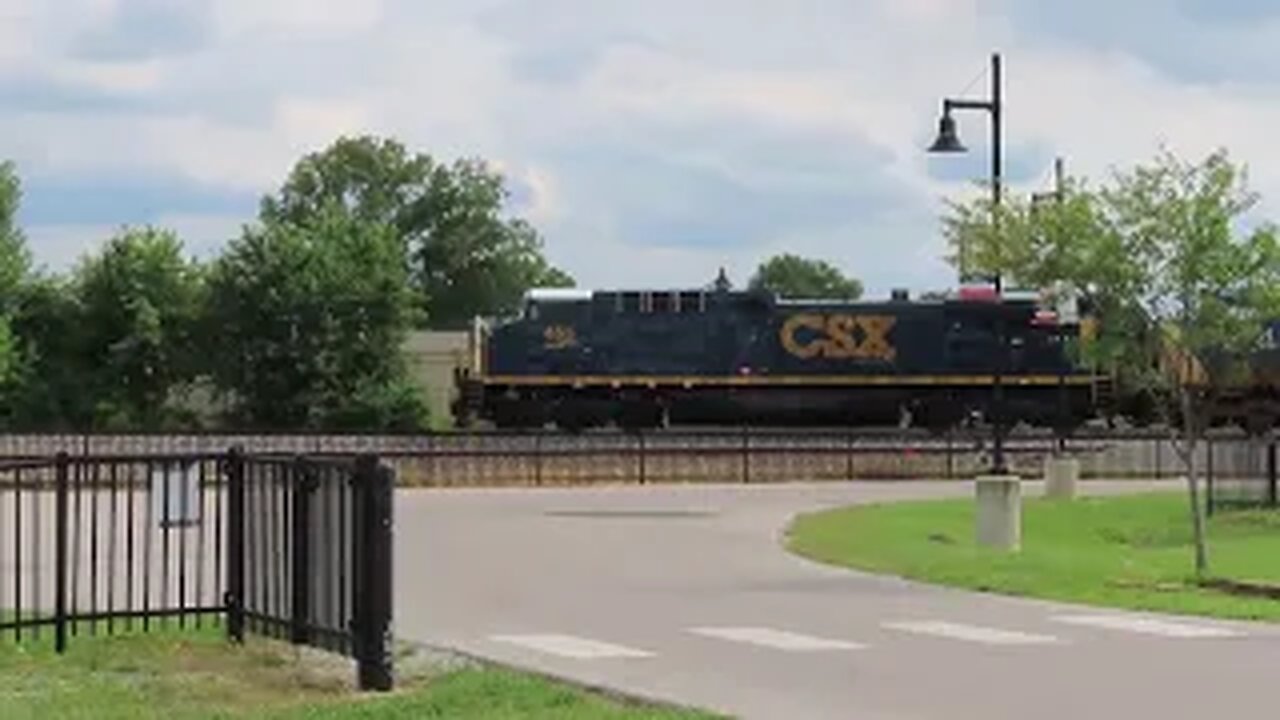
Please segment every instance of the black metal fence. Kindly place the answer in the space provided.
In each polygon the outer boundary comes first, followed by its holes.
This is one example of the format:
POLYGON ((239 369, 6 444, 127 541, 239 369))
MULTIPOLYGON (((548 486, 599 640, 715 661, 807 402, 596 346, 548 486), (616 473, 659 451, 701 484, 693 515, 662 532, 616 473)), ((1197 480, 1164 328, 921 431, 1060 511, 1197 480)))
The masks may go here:
POLYGON ((174 623, 182 627, 224 622, 229 638, 242 642, 246 631, 327 649, 354 657, 363 689, 389 689, 392 682, 388 643, 391 618, 391 471, 372 456, 314 458, 248 454, 234 448, 231 452, 154 455, 58 455, 0 463, 0 632, 19 642, 50 636, 58 653, 65 651, 71 638, 174 623))

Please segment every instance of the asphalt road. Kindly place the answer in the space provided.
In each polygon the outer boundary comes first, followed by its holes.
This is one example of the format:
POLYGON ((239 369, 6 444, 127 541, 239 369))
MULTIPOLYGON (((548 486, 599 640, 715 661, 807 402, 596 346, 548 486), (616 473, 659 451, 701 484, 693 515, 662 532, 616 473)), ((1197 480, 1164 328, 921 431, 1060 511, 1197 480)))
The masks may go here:
MULTIPOLYGON (((639 487, 598 489, 407 491, 398 496, 396 634, 594 684, 749 718, 796 720, 814 718, 990 720, 1017 719, 1266 717, 1276 713, 1275 683, 1280 665, 1280 627, 1128 613, 960 592, 816 565, 785 553, 778 537, 793 513, 846 503, 971 494, 969 483, 850 483, 817 485, 639 487)), ((1122 492, 1156 485, 1087 483, 1086 493, 1122 492)), ((1026 494, 1040 493, 1039 483, 1027 483, 1026 494)))

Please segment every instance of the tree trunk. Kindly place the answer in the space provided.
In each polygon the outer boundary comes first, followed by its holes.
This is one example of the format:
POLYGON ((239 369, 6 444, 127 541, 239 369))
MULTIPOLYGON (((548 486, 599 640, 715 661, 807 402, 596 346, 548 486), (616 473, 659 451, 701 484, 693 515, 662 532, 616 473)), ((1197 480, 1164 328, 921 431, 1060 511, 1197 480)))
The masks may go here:
POLYGON ((1183 455, 1192 517, 1196 580, 1204 580, 1208 570, 1207 545, 1205 534, 1205 512, 1200 496, 1195 453, 1200 427, 1199 419, 1195 413, 1190 389, 1182 389, 1181 394, 1183 417, 1184 445, 1183 455))

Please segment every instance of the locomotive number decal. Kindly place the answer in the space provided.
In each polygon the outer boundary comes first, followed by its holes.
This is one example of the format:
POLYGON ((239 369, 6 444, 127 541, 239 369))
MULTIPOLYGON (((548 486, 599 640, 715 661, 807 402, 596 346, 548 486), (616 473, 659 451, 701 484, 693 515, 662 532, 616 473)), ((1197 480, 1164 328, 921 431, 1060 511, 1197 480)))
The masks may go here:
POLYGON ((547 327, 544 331, 544 347, 547 349, 564 349, 577 345, 576 331, 572 326, 553 325, 547 327))
POLYGON ((780 341, 789 354, 802 359, 824 358, 835 359, 866 359, 892 362, 896 356, 896 350, 889 341, 888 334, 896 320, 893 316, 836 314, 798 314, 787 319, 780 329, 780 341))

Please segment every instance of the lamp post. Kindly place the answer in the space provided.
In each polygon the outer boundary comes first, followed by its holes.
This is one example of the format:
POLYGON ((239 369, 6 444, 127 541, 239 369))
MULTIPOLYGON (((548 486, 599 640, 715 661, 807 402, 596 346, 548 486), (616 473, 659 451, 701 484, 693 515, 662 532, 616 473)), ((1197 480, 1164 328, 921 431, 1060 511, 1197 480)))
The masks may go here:
MULTIPOLYGON (((928 149, 929 153, 942 154, 964 153, 968 150, 959 140, 952 112, 956 110, 981 110, 991 114, 991 169, 993 230, 999 230, 999 214, 1002 198, 1002 63, 1000 53, 993 53, 991 57, 991 96, 985 100, 944 98, 942 115, 939 121, 939 133, 935 141, 928 149)), ((968 269, 966 248, 962 245, 960 249, 960 270, 961 282, 966 279, 968 269)), ((998 292, 1001 285, 1000 272, 995 274, 995 284, 998 292)))
MULTIPOLYGON (((960 142, 952 113, 956 110, 977 110, 991 113, 991 143, 992 225, 993 232, 998 233, 1000 228, 999 215, 1002 197, 1002 65, 1000 53, 993 53, 991 57, 991 93, 989 98, 984 100, 944 98, 938 136, 928 149, 929 153, 965 153, 968 149, 960 142)), ((997 367, 993 380, 993 474, 1004 475, 1007 471, 1004 456, 1004 395, 1002 379, 1007 353, 1001 274, 998 269, 994 276, 994 283, 997 296, 996 315, 997 367)), ((960 278, 963 283, 967 278, 966 247, 960 246, 960 278)))

